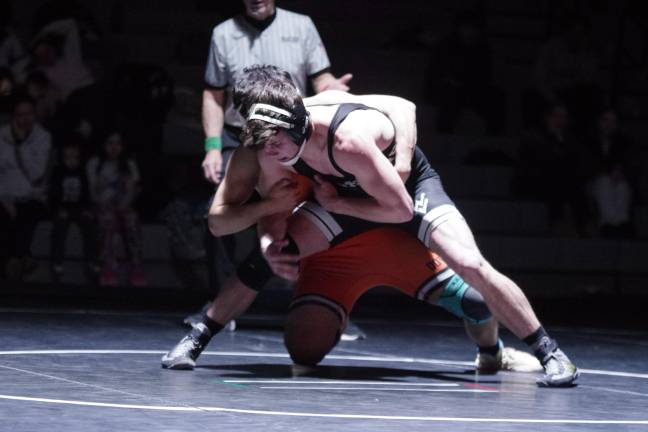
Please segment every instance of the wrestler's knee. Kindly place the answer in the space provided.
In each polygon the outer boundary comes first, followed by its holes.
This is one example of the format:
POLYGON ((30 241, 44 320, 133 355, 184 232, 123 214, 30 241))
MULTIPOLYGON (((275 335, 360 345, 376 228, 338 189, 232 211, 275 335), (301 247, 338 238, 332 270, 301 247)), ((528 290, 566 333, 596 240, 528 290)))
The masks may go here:
POLYGON ((289 312, 284 335, 284 341, 289 354, 294 363, 309 366, 315 366, 330 352, 339 340, 341 324, 337 314, 323 306, 310 304, 297 306, 289 312))
POLYGON ((456 273, 457 273, 465 279, 470 281, 483 280, 486 278, 490 268, 491 268, 489 264, 477 249, 465 251, 453 261, 455 261, 452 266, 456 273))

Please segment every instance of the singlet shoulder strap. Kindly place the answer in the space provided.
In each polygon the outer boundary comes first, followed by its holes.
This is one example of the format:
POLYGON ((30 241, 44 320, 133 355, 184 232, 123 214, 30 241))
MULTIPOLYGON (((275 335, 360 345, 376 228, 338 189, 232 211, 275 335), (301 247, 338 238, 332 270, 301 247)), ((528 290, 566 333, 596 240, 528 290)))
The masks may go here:
POLYGON ((329 159, 333 167, 346 178, 354 178, 354 176, 343 169, 337 164, 333 156, 333 152, 335 133, 339 126, 352 111, 363 109, 361 110, 374 109, 365 105, 357 103, 347 103, 343 104, 340 104, 331 121, 328 132, 327 150, 329 159))

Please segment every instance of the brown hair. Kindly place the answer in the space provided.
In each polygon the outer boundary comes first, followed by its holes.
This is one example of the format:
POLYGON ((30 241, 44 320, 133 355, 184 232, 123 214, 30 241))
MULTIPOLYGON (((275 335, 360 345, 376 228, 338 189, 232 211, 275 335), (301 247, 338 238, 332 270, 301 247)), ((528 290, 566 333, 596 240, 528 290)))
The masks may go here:
MULTIPOLYGON (((235 84, 233 92, 233 99, 234 105, 245 119, 249 116, 251 107, 256 103, 265 103, 283 109, 292 113, 304 113, 305 109, 301 96, 291 78, 289 73, 275 66, 267 65, 255 65, 244 69, 242 75, 235 84)), ((256 149, 261 149, 267 140, 277 133, 279 126, 260 120, 254 119, 246 122, 240 137, 243 146, 256 149)), ((264 115, 274 117, 274 113, 270 112, 264 115)))

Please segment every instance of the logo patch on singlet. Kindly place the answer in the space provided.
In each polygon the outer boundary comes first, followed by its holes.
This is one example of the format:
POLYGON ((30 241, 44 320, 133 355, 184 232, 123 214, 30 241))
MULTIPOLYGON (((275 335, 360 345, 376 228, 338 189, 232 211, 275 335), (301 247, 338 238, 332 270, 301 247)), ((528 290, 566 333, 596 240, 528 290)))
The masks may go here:
POLYGON ((426 265, 430 270, 436 273, 443 265, 443 263, 437 258, 435 256, 432 260, 427 262, 426 265))
POLYGON ((414 209, 413 209, 415 213, 423 213, 423 214, 427 213, 427 209, 429 200, 428 199, 425 194, 426 193, 421 193, 417 198, 414 205, 414 209))

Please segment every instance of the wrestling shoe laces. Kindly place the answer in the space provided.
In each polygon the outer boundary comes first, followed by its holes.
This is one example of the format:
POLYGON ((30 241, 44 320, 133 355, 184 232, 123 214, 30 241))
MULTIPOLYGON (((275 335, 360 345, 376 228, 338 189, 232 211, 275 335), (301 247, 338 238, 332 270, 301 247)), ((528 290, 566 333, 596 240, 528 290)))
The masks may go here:
POLYGON ((579 376, 579 372, 574 363, 572 363, 564 352, 558 348, 546 355, 542 362, 545 374, 535 382, 542 387, 565 387, 575 385, 575 382, 579 376))
POLYGON ((204 324, 199 323, 184 337, 180 341, 173 349, 162 357, 161 362, 163 368, 182 370, 190 370, 194 369, 196 360, 208 344, 211 338, 211 332, 204 324))

